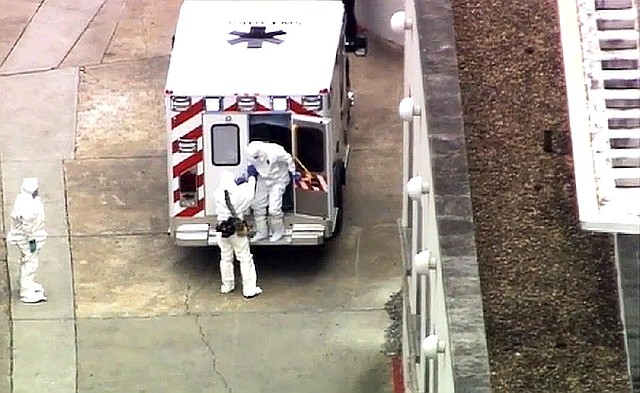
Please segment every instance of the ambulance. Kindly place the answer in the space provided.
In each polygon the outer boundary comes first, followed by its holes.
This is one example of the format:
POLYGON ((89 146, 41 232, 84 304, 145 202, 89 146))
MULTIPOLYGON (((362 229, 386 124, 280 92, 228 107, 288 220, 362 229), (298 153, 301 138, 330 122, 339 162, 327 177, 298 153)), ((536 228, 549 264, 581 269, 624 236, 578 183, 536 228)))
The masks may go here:
MULTIPOLYGON (((185 0, 181 6, 173 40, 165 90, 167 129, 167 158, 170 235, 178 246, 209 246, 217 244, 216 217, 213 192, 218 185, 222 171, 231 171, 238 175, 246 173, 248 161, 243 149, 250 141, 265 141, 279 144, 292 155, 302 178, 287 187, 283 199, 286 235, 278 242, 256 241, 253 245, 319 245, 338 234, 341 228, 343 211, 343 190, 349 157, 348 131, 353 100, 348 73, 348 52, 366 55, 366 37, 360 37, 354 47, 344 43, 345 16, 342 1, 331 0, 185 0)), ((250 213, 246 220, 253 225, 250 213)))

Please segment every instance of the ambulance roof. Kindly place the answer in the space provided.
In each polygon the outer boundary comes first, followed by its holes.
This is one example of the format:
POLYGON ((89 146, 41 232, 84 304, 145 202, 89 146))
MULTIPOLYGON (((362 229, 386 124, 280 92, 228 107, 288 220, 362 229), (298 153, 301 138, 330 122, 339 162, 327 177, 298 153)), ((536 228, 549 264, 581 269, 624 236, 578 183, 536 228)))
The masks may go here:
POLYGON ((223 96, 238 94, 284 95, 301 95, 316 94, 323 89, 330 87, 341 33, 344 9, 341 1, 337 0, 219 0, 185 0, 180 10, 167 78, 166 89, 176 95, 202 96, 206 95, 223 96))

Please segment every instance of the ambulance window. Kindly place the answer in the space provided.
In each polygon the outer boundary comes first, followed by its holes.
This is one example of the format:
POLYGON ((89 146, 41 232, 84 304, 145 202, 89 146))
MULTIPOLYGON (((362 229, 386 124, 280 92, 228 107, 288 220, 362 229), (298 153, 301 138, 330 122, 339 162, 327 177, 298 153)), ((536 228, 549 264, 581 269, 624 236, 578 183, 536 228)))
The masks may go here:
POLYGON ((238 126, 234 124, 216 124, 211 127, 212 153, 212 157, 213 165, 220 166, 235 166, 240 164, 240 131, 238 126))
POLYGON ((325 172, 325 152, 324 139, 325 135, 323 130, 315 128, 301 126, 296 129, 296 151, 297 157, 304 166, 311 172, 325 172))

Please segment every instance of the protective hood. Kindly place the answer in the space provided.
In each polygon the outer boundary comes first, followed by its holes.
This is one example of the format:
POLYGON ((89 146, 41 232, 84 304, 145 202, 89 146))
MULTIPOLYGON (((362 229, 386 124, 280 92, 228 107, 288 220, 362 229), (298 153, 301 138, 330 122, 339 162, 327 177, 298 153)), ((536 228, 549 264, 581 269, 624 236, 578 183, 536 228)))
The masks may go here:
POLYGON ((47 235, 44 226, 45 215, 43 202, 39 196, 33 196, 38 187, 38 182, 36 178, 28 178, 23 180, 21 190, 15 200, 11 214, 12 221, 11 225, 11 229, 7 237, 7 241, 12 244, 21 244, 21 242, 32 240, 43 242, 47 235))
POLYGON ((43 207, 39 196, 33 197, 34 192, 38 190, 38 178, 24 178, 22 184, 21 191, 16 198, 14 204, 11 215, 12 218, 16 219, 31 220, 40 215, 43 215, 43 207))
POLYGON ((22 191, 27 193, 31 195, 32 194, 37 190, 38 190, 38 179, 36 178, 24 178, 22 184, 22 188, 21 186, 22 191))
POLYGON ((261 141, 252 141, 246 146, 245 151, 248 156, 250 160, 255 160, 259 159, 263 157, 265 153, 265 143, 261 141))
POLYGON ((247 182, 240 185, 236 185, 234 173, 227 171, 221 173, 220 182, 218 186, 214 192, 215 208, 219 219, 228 217, 231 213, 226 204, 224 190, 228 191, 231 204, 238 215, 242 215, 250 206, 254 196, 255 182, 255 178, 251 177, 247 182))

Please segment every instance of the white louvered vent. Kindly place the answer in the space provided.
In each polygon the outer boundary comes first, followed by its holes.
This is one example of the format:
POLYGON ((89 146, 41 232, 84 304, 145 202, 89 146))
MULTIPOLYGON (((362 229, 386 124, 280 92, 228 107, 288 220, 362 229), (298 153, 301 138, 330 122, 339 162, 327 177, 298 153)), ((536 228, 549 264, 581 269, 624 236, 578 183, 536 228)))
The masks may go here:
MULTIPOLYGON (((577 5, 582 62, 588 112, 581 116, 589 117, 579 128, 571 130, 573 140, 582 140, 573 144, 580 149, 579 158, 585 167, 576 167, 576 177, 581 179, 583 197, 578 199, 583 201, 584 226, 595 230, 640 233, 640 38, 638 8, 638 0, 575 0, 577 5)), ((569 44, 566 37, 574 33, 566 27, 563 45, 569 44)), ((583 109, 574 105, 571 112, 576 120, 576 114, 583 109)), ((571 12, 566 6, 563 12, 568 16, 571 12)), ((572 95, 579 105, 580 96, 572 95)), ((570 25, 571 21, 563 21, 565 27, 570 25)), ((571 73, 575 68, 564 70, 571 73)), ((579 65, 573 61, 572 67, 579 65)), ((572 52, 565 50, 565 54, 572 52)))
MULTIPOLYGON (((608 160, 611 165, 616 194, 623 196, 626 188, 640 188, 640 69, 639 64, 640 50, 637 7, 632 0, 596 0, 596 9, 599 47, 601 53, 600 64, 604 90, 604 105, 607 121, 606 125, 609 136, 608 160)), ((632 192, 631 198, 623 198, 630 202, 638 195, 634 190, 627 190, 632 192)), ((638 209, 640 212, 640 200, 637 200, 638 209)))

